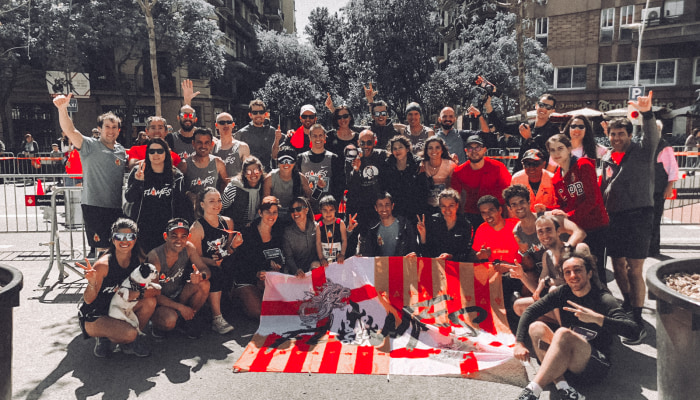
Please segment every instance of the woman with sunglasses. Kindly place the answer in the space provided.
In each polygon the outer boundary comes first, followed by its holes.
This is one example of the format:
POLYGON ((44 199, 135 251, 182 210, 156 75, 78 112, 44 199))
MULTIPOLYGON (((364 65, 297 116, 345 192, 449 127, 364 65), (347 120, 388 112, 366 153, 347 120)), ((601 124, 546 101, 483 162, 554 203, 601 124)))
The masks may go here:
POLYGON ((393 215, 402 216, 415 223, 415 214, 423 214, 425 210, 425 200, 427 196, 427 185, 418 183, 421 164, 420 158, 411 153, 411 143, 406 136, 398 135, 389 140, 388 150, 389 154, 384 167, 384 174, 380 175, 382 179, 382 187, 391 194, 394 204, 393 215))
POLYGON ((122 283, 145 259, 145 255, 137 243, 138 227, 134 221, 121 217, 111 227, 111 239, 108 251, 92 265, 86 258, 86 265, 78 264, 83 269, 87 284, 78 313, 80 325, 84 338, 95 337, 96 343, 93 353, 98 358, 107 357, 111 352, 111 343, 119 344, 123 352, 143 357, 150 355, 150 349, 144 336, 138 332, 144 330, 156 307, 156 298, 160 292, 154 289, 148 289, 142 292, 135 290, 130 291, 129 300, 137 302, 133 310, 139 319, 139 329, 134 328, 130 323, 108 316, 109 307, 116 290, 122 283))
POLYGON ((343 105, 333 110, 332 121, 332 125, 334 129, 327 132, 327 136, 325 148, 339 157, 344 157, 344 149, 351 144, 357 147, 357 142, 359 135, 360 129, 355 127, 353 115, 347 105, 343 105))
POLYGON ((221 196, 216 188, 207 187, 198 196, 197 202, 198 214, 202 216, 194 222, 190 229, 190 237, 188 241, 192 243, 205 264, 209 267, 211 273, 210 282, 210 291, 208 300, 212 313, 212 329, 220 334, 229 333, 234 328, 222 317, 221 306, 222 289, 232 284, 232 267, 229 262, 230 256, 243 242, 242 235, 238 232, 234 232, 234 223, 230 218, 219 215, 222 208, 221 196))
POLYGON ((249 156, 243 161, 241 173, 230 181, 224 190, 222 195, 223 207, 223 215, 231 218, 236 226, 241 228, 250 225, 253 219, 256 215, 262 194, 263 183, 265 176, 262 164, 260 160, 253 156, 249 156))
POLYGON ((310 197, 312 193, 308 180, 302 173, 295 169, 296 161, 296 152, 294 148, 289 146, 282 146, 279 151, 277 161, 278 168, 272 170, 263 180, 263 197, 274 196, 279 199, 280 213, 279 217, 282 224, 286 226, 292 221, 288 211, 292 205, 292 201, 299 196, 310 197))
POLYGON ((573 155, 572 143, 565 134, 556 134, 546 141, 546 145, 552 159, 558 166, 555 172, 552 181, 560 208, 567 213, 568 218, 585 231, 587 235, 584 241, 589 247, 591 252, 596 258, 599 276, 602 282, 605 283, 605 247, 609 218, 603 200, 597 177, 594 161, 587 157, 579 158, 573 155))
POLYGON ((289 210, 293 223, 287 226, 284 231, 283 242, 283 249, 288 273, 300 277, 304 277, 305 273, 320 266, 320 262, 318 258, 316 246, 316 224, 308 200, 303 197, 296 197, 293 202, 289 210))
MULTIPOLYGON (((595 142, 595 134, 588 118, 583 115, 576 115, 568 121, 564 128, 562 133, 566 135, 570 140, 572 145, 572 155, 578 158, 587 157, 597 162, 602 156, 606 154, 608 150, 605 146, 600 145, 595 142)), ((558 165, 550 158, 547 170, 554 172, 558 165)))
POLYGON ((439 213, 439 194, 445 189, 450 187, 451 176, 456 166, 450 157, 449 151, 443 140, 437 137, 431 137, 426 140, 423 155, 423 160, 421 166, 421 174, 422 185, 426 186, 428 191, 427 200, 428 214, 439 213))
POLYGON ((282 231, 279 224, 277 224, 279 208, 278 201, 274 196, 263 197, 255 219, 251 225, 243 230, 245 240, 234 256, 235 267, 235 282, 232 294, 240 298, 243 303, 245 314, 252 318, 259 318, 260 316, 265 276, 266 271, 281 271, 285 265, 285 258, 282 250, 283 246, 282 231))
POLYGON ((185 194, 183 174, 172 165, 171 153, 167 144, 163 139, 155 138, 149 140, 146 145, 146 157, 144 161, 134 166, 129 175, 125 195, 125 214, 136 222, 141 228, 139 245, 147 252, 164 243, 163 234, 169 220, 178 217, 193 221, 192 206, 185 194))

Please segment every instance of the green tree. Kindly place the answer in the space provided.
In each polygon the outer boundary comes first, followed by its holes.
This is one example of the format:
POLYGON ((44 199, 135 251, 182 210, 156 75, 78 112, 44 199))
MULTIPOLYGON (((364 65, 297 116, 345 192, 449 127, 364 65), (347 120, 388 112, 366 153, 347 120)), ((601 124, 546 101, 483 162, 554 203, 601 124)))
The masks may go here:
POLYGON ((265 101, 272 113, 287 117, 298 115, 300 105, 308 103, 316 107, 319 113, 324 113, 323 104, 328 83, 328 73, 317 53, 311 45, 301 43, 297 37, 287 34, 257 30, 257 53, 256 62, 264 82, 261 88, 254 92, 254 96, 265 101))
POLYGON ((346 71, 340 66, 344 58, 341 48, 343 41, 343 21, 337 13, 330 15, 327 8, 323 7, 319 7, 311 11, 309 18, 309 22, 305 29, 305 33, 309 36, 311 44, 316 50, 322 62, 326 67, 328 71, 329 87, 325 89, 332 94, 336 104, 340 104, 344 103, 344 99, 348 97, 348 77, 346 71))

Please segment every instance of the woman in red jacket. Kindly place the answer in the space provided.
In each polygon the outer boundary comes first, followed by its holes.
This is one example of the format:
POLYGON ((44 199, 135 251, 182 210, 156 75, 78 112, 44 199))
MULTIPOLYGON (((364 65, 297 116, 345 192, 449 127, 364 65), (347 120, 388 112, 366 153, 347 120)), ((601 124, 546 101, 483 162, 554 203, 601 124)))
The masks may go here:
POLYGON ((570 139, 561 133, 551 137, 546 143, 547 148, 551 158, 558 166, 555 172, 552 181, 560 208, 567 213, 569 219, 576 223, 581 229, 585 230, 587 235, 584 241, 589 247, 596 260, 600 280, 606 285, 605 265, 606 261, 605 254, 607 231, 609 220, 604 204, 597 177, 594 161, 588 158, 578 158, 572 155, 572 147, 570 139))

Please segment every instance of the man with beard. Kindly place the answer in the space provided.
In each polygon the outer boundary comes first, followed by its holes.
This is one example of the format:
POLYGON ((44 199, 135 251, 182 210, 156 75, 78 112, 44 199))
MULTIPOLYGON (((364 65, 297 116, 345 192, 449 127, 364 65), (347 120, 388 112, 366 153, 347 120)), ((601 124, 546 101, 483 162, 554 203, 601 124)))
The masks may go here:
POLYGON ((385 150, 375 148, 377 141, 375 134, 370 130, 365 130, 360 133, 359 143, 361 151, 351 164, 346 164, 347 188, 347 210, 350 215, 358 215, 357 220, 360 233, 370 228, 370 223, 377 217, 374 208, 376 197, 382 192, 380 176, 387 154, 385 150))
POLYGON ((311 149, 298 155, 296 164, 298 169, 306 178, 311 189, 311 197, 310 201, 315 214, 321 212, 318 205, 320 198, 327 194, 331 194, 336 199, 342 199, 344 184, 343 161, 335 154, 325 149, 326 135, 325 129, 320 124, 316 124, 310 127, 309 135, 311 142, 311 149))
POLYGON ((231 177, 236 176, 241 170, 242 164, 242 160, 246 158, 250 153, 250 149, 247 144, 233 138, 233 129, 235 125, 233 118, 229 113, 223 112, 216 116, 216 122, 215 126, 219 134, 220 140, 216 141, 212 153, 222 159, 226 167, 227 176, 231 177))
POLYGON ((195 155, 184 160, 178 167, 185 176, 185 184, 188 195, 194 204, 197 194, 207 187, 216 187, 221 193, 228 183, 228 177, 225 164, 219 157, 210 154, 212 147, 212 142, 213 136, 211 130, 207 128, 197 128, 194 133, 193 140, 195 151, 195 155))
POLYGON ((402 216, 393 216, 393 212, 394 204, 392 196, 387 192, 383 192, 378 197, 375 203, 375 209, 379 217, 379 221, 367 230, 365 234, 362 234, 359 239, 359 251, 361 256, 366 257, 402 257, 416 252, 418 248, 416 231, 411 222, 406 218, 402 216))
MULTIPOLYGON (((437 137, 442 138, 451 154, 456 155, 458 159, 458 164, 463 164, 467 159, 465 152, 465 140, 474 135, 480 137, 482 144, 486 143, 487 147, 496 146, 497 142, 494 134, 490 133, 487 121, 478 109, 471 104, 467 111, 469 115, 473 116, 479 119, 481 131, 465 130, 458 130, 453 127, 456 121, 456 117, 454 109, 450 107, 446 107, 441 110, 438 120, 441 128, 437 133, 437 137)), ((494 112, 491 103, 491 97, 489 96, 484 105, 484 109, 489 115, 494 112)))
MULTIPOLYGON (((165 118, 158 116, 152 116, 147 119, 146 134, 146 139, 159 138, 166 140, 167 131, 165 118)), ((132 146, 127 152, 129 158, 128 169, 131 170, 140 160, 145 160, 147 147, 146 143, 141 145, 132 146)), ((173 166, 177 166, 182 161, 179 155, 171 150, 170 152, 173 166)))
POLYGON ((373 132, 374 132, 377 139, 376 147, 380 149, 385 150, 390 139, 398 134, 390 118, 388 118, 388 104, 384 101, 381 100, 376 102, 371 103, 371 114, 373 120, 369 128, 373 132))
POLYGON ((122 216, 122 186, 127 159, 124 147, 117 142, 121 126, 121 119, 111 112, 100 115, 98 119, 99 138, 84 137, 75 127, 70 117, 67 109, 72 95, 66 96, 57 96, 53 101, 58 110, 61 128, 79 152, 83 168, 83 188, 81 201, 85 230, 91 251, 106 250, 110 245, 112 223, 122 216))
POLYGON ((500 204, 504 204, 502 193, 505 188, 509 186, 511 180, 511 176, 504 164, 485 156, 487 149, 479 136, 473 135, 467 139, 465 152, 469 159, 464 163, 456 167, 451 178, 451 187, 459 193, 462 199, 465 214, 475 230, 483 221, 477 203, 483 196, 490 195, 496 198, 500 204))
POLYGON ((513 168, 513 173, 517 172, 521 170, 523 157, 526 151, 532 149, 538 149, 544 154, 544 160, 549 160, 549 155, 546 147, 546 143, 549 138, 559 133, 558 127, 550 121, 550 116, 555 112, 556 100, 554 96, 550 94, 543 94, 535 106, 536 114, 535 122, 531 125, 522 122, 519 128, 519 133, 524 138, 519 152, 517 161, 513 168))
POLYGON ((411 144, 411 151, 415 156, 423 152, 425 141, 431 136, 436 135, 434 131, 428 127, 424 126, 421 122, 422 110, 421 106, 415 102, 410 102, 406 108, 406 115, 407 125, 395 124, 401 134, 410 140, 411 144))
POLYGON ((209 295, 210 284, 208 280, 211 274, 207 266, 198 254, 194 245, 188 241, 190 235, 189 231, 190 225, 187 220, 180 218, 174 218, 169 221, 164 234, 165 243, 149 252, 146 260, 156 267, 162 288, 160 294, 157 298, 157 306, 151 319, 152 323, 152 334, 154 338, 161 339, 165 336, 165 332, 174 329, 180 322, 187 336, 194 339, 201 336, 202 325, 199 311, 206 301, 209 295))
POLYGON ((277 159, 282 133, 279 126, 276 130, 270 126, 269 119, 269 115, 265 103, 259 99, 254 99, 249 104, 249 116, 251 120, 250 124, 244 127, 235 133, 234 138, 248 144, 251 154, 259 159, 262 163, 266 171, 270 171, 272 167, 271 160, 277 159))
POLYGON ((185 160, 195 154, 193 143, 195 124, 198 120, 196 112, 190 105, 187 104, 182 106, 177 119, 181 127, 179 131, 167 135, 165 139, 171 149, 183 160, 185 160))
POLYGON ((315 107, 309 104, 307 104, 301 107, 299 119, 300 119, 301 125, 298 129, 288 131, 286 136, 284 145, 292 147, 299 154, 309 150, 311 146, 309 134, 310 134, 310 128, 317 122, 317 113, 315 107))

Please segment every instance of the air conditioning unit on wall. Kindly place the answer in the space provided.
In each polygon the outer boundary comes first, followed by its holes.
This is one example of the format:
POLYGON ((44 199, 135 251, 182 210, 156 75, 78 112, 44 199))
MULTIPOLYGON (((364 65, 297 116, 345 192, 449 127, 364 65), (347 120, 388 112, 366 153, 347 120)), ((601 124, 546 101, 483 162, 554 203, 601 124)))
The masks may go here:
POLYGON ((659 20, 661 16, 661 7, 650 7, 652 8, 644 9, 642 11, 642 20, 646 19, 648 21, 659 20))

